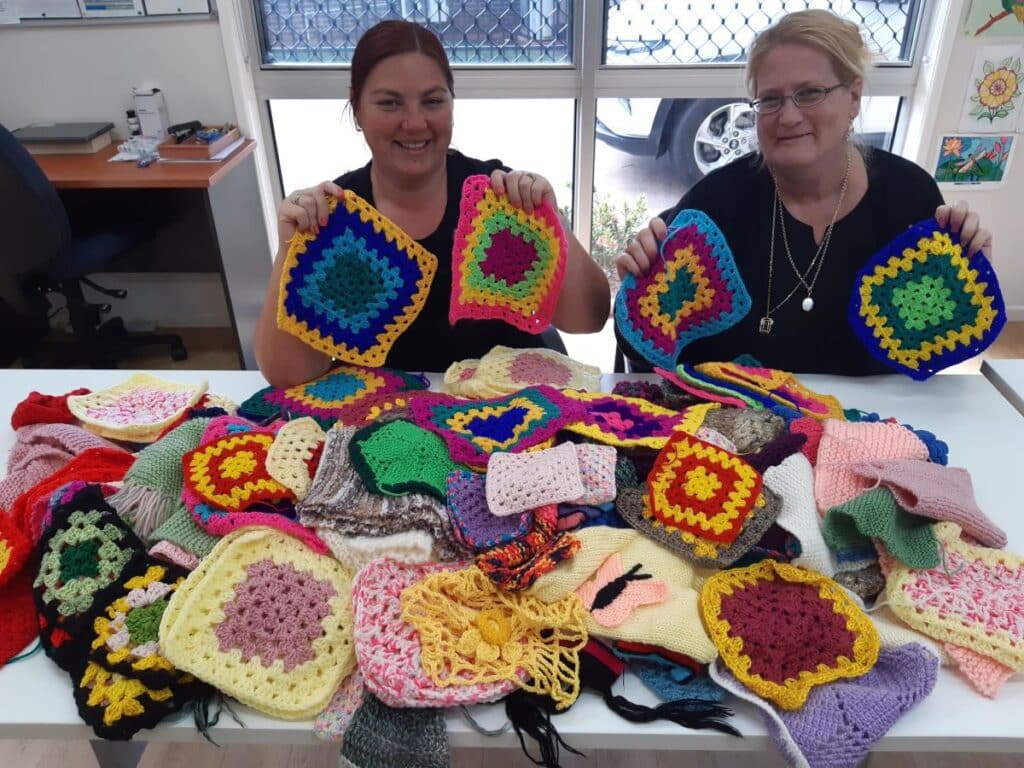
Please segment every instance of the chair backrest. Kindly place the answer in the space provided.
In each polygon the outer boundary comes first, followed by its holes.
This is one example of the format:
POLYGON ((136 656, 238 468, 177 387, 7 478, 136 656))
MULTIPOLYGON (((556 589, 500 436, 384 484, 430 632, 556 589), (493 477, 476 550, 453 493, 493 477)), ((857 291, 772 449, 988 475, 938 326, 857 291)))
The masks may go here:
POLYGON ((33 275, 45 273, 46 269, 66 251, 70 242, 70 226, 65 209, 55 189, 31 155, 4 126, 0 124, 0 318, 3 322, 0 334, 37 336, 45 322, 46 299, 26 292, 25 287, 33 275))

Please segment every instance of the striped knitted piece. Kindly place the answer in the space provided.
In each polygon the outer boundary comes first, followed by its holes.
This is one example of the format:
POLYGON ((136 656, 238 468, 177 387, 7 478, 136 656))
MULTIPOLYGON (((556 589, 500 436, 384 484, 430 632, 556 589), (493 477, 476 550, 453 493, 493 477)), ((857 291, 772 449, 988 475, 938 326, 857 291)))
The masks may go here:
POLYGON ((691 366, 686 364, 680 364, 673 369, 656 367, 655 372, 664 378, 668 383, 681 390, 688 396, 701 401, 709 401, 735 407, 760 409, 768 407, 765 401, 743 393, 737 389, 706 379, 691 366))
POLYGON ((842 551, 870 546, 872 538, 880 539, 892 555, 912 568, 934 568, 940 564, 939 550, 930 520, 904 511, 897 503, 891 491, 883 487, 869 490, 845 503, 827 510, 823 531, 826 542, 842 558, 842 551))
POLYGON ((525 536, 476 555, 475 560, 477 566, 495 585, 509 592, 519 592, 529 588, 542 575, 551 571, 564 561, 572 557, 580 549, 580 542, 571 533, 559 531, 557 527, 557 506, 551 505, 533 510, 533 528, 525 536))
POLYGON ((377 422, 362 428, 353 434, 349 442, 349 457, 353 466, 370 492, 396 496, 412 493, 427 494, 445 502, 447 477, 457 467, 449 455, 444 441, 437 435, 409 421, 398 419, 385 422, 377 422))
POLYGON ((567 389, 563 394, 568 398, 579 402, 585 409, 578 420, 566 425, 566 430, 618 448, 637 448, 642 447, 660 450, 675 429, 693 433, 701 424, 709 408, 696 405, 681 412, 658 405, 643 399, 612 394, 581 392, 567 389))
POLYGON ((354 365, 338 365, 322 376, 305 383, 288 388, 267 387, 256 392, 240 405, 239 414, 261 422, 273 418, 292 418, 306 416, 314 418, 325 430, 339 420, 344 424, 362 424, 370 407, 381 402, 385 398, 399 392, 423 390, 430 384, 424 377, 389 368, 371 368, 354 365))
POLYGON ((545 385, 526 388, 506 397, 469 402, 438 393, 425 393, 413 401, 411 408, 415 423, 440 435, 446 440, 452 460, 475 468, 486 467, 491 454, 500 451, 520 452, 554 437, 559 430, 581 418, 585 410, 582 404, 545 385))
POLYGON ((222 539, 212 553, 175 592, 162 616, 159 633, 165 656, 180 670, 186 671, 253 708, 284 720, 310 719, 328 705, 336 689, 353 668, 351 577, 333 558, 313 553, 304 543, 272 528, 253 527, 236 531, 222 539))
POLYGON ((751 301, 725 237, 713 221, 705 214, 696 210, 682 210, 676 216, 659 248, 661 258, 656 260, 646 276, 625 275, 615 301, 614 316, 617 329, 632 348, 652 364, 667 368, 673 367, 685 346, 694 340, 719 333, 738 323, 750 309, 751 301))
POLYGON ((855 280, 848 311, 850 324, 860 340, 874 357, 916 380, 924 380, 941 370, 979 354, 995 340, 1006 321, 1006 311, 996 275, 989 260, 980 252, 966 257, 956 234, 930 219, 910 227, 885 246, 862 267, 855 280))
POLYGON ((694 365, 694 371, 705 378, 762 400, 767 398, 785 408, 797 411, 803 415, 822 420, 830 418, 837 419, 845 418, 842 406, 834 396, 817 393, 802 385, 796 376, 791 373, 773 369, 729 363, 710 362, 694 365))
POLYGON ((874 666, 879 653, 879 638, 872 622, 836 583, 819 574, 769 559, 747 568, 723 571, 709 578, 701 591, 701 610, 704 621, 724 663, 741 682, 757 694, 788 710, 798 709, 803 706, 811 689, 834 680, 862 676, 874 666))
POLYGON ((486 494, 488 507, 493 514, 501 516, 516 515, 542 506, 571 501, 580 498, 584 492, 577 453, 572 443, 563 443, 556 447, 543 450, 518 454, 499 452, 492 454, 486 475, 486 494))
POLYGON ((68 408, 87 430, 104 437, 138 443, 149 443, 155 441, 169 425, 178 419, 201 398, 208 388, 205 380, 197 384, 184 384, 159 378, 146 373, 137 373, 120 384, 100 391, 68 398, 68 408))
POLYGON ((343 362, 375 367, 383 365, 393 344, 418 316, 425 304, 437 267, 437 258, 361 198, 346 189, 342 198, 328 197, 329 221, 317 234, 299 232, 293 237, 283 265, 277 311, 277 326, 316 349, 343 362))
POLYGON ((599 368, 580 363, 554 350, 542 349, 517 349, 496 345, 481 360, 454 362, 445 373, 443 387, 445 393, 468 398, 487 398, 510 394, 525 387, 544 384, 563 389, 568 388, 593 391, 600 391, 601 372, 599 368))
POLYGON ((533 514, 530 510, 517 515, 498 516, 492 513, 487 503, 485 486, 486 482, 485 476, 468 470, 455 470, 447 477, 447 504, 454 531, 460 542, 476 552, 485 551, 524 537, 533 528, 533 514))
POLYGON ((531 214, 512 204, 506 196, 494 193, 487 175, 472 175, 463 184, 459 219, 454 236, 449 322, 453 325, 460 319, 497 319, 536 335, 550 325, 563 281, 568 257, 568 243, 557 209, 546 199, 531 214))

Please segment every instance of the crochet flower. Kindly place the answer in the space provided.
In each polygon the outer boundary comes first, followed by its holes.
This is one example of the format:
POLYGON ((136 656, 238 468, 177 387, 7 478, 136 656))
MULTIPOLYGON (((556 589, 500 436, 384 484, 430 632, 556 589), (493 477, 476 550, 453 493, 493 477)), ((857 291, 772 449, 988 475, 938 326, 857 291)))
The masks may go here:
POLYGON ((145 696, 156 702, 170 701, 174 693, 169 687, 155 690, 148 688, 138 680, 110 672, 97 664, 89 661, 78 684, 79 688, 90 690, 86 701, 88 707, 103 709, 103 723, 108 726, 113 725, 124 718, 146 715, 146 707, 140 699, 145 696))
POLYGON ((471 659, 475 658, 486 663, 492 663, 501 660, 514 665, 523 657, 523 647, 517 639, 513 639, 513 626, 514 616, 499 609, 488 609, 480 612, 476 618, 475 624, 466 629, 459 639, 456 648, 459 654, 471 659))

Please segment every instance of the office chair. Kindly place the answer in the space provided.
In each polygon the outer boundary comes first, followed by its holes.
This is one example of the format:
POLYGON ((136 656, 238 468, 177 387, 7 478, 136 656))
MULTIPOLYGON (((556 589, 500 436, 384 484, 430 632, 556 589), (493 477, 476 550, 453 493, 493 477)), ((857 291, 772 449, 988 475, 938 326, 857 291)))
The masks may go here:
POLYGON ((74 234, 61 198, 33 158, 4 126, 0 125, 0 248, 0 365, 8 366, 20 358, 26 367, 34 367, 44 360, 53 367, 116 367, 116 360, 132 348, 145 345, 169 345, 172 359, 183 360, 188 354, 179 335, 128 332, 120 318, 102 319, 111 309, 111 304, 87 302, 82 292, 83 283, 111 298, 125 298, 126 290, 102 288, 85 276, 97 271, 145 239, 147 228, 138 224, 84 234, 74 234), (55 342, 48 339, 50 306, 47 296, 50 292, 65 296, 72 333, 71 341, 55 342))

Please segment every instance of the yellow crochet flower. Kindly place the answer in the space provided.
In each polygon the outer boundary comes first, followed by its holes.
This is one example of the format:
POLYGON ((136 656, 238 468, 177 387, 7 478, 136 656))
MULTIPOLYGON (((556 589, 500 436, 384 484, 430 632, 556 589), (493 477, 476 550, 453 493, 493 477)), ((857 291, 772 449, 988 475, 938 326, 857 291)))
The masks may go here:
POLYGON ((1016 72, 1005 67, 1001 67, 986 75, 978 88, 978 95, 980 103, 984 106, 991 109, 998 109, 1012 101, 1018 93, 1018 78, 1016 72))
POLYGON ((173 693, 170 687, 156 690, 148 688, 138 681, 109 671, 97 664, 89 661, 79 682, 79 688, 90 688, 87 705, 103 709, 103 721, 105 725, 110 726, 126 717, 136 717, 145 713, 146 709, 139 699, 144 695, 157 702, 167 701, 172 698, 173 693))
POLYGON ((507 593, 497 588, 478 567, 473 566, 464 570, 433 573, 401 593, 402 618, 417 630, 421 646, 421 661, 424 671, 433 683, 441 687, 510 681, 531 692, 550 696, 560 711, 575 702, 579 692, 579 652, 587 642, 586 612, 578 596, 573 593, 548 605, 534 597, 519 593, 507 593))

